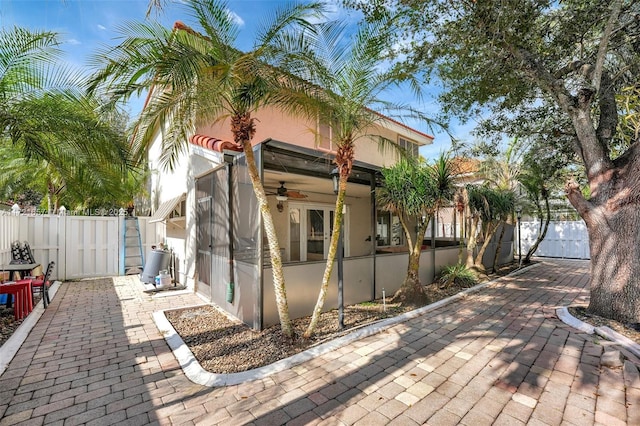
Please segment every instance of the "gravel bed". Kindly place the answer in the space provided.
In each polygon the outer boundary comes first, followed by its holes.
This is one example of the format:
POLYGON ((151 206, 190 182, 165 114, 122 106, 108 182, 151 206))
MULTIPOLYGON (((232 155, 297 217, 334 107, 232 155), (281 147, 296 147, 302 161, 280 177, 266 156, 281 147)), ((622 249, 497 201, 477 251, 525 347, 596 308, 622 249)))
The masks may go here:
MULTIPOLYGON (((386 304, 386 311, 382 311, 382 301, 345 307, 344 312, 345 330, 340 330, 338 326, 338 315, 336 309, 322 314, 314 336, 308 340, 297 338, 292 343, 282 334, 279 325, 260 331, 256 331, 230 318, 215 307, 210 306, 165 312, 167 318, 206 371, 217 373, 236 373, 267 365, 349 332, 356 327, 400 314, 411 309, 401 307, 396 304, 386 304)), ((309 317, 292 321, 296 336, 301 337, 309 322, 309 317)))
POLYGON ((11 336, 19 326, 23 320, 15 320, 13 308, 8 309, 4 304, 0 304, 0 346, 2 346, 11 336))
MULTIPOLYGON (((261 331, 255 331, 212 306, 167 311, 165 315, 205 370, 214 373, 233 373, 245 371, 270 364, 347 333, 358 327, 369 324, 413 310, 416 306, 401 306, 397 304, 384 303, 382 299, 345 307, 344 312, 344 330, 339 330, 337 309, 322 314, 314 336, 308 340, 298 338, 291 342, 282 335, 279 324, 261 331)), ((436 285, 428 285, 426 289, 432 303, 457 293, 464 289, 453 285, 442 290, 436 285)), ((301 337, 309 323, 309 317, 292 320, 296 336, 301 337)))

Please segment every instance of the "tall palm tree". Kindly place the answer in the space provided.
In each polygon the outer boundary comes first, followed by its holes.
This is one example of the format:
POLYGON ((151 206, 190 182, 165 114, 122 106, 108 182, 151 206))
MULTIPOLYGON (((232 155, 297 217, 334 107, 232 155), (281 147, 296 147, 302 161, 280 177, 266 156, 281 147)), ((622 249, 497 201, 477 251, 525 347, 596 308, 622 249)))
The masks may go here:
MULTIPOLYGON (((1 180, 6 183, 8 178, 15 178, 12 183, 13 191, 33 190, 40 184, 38 191, 47 195, 49 212, 54 209, 61 190, 70 181, 75 179, 77 189, 83 185, 91 191, 108 188, 110 181, 102 172, 108 168, 126 169, 128 151, 121 125, 114 125, 113 118, 100 113, 101 104, 96 100, 83 94, 84 79, 80 72, 60 66, 60 55, 58 35, 52 32, 28 30, 16 27, 8 30, 0 29, 0 143, 3 151, 2 156, 11 160, 5 163, 5 175, 1 180), (87 178, 79 179, 82 169, 87 178), (33 178, 27 181, 25 174, 31 174, 33 178)), ((118 189, 114 183, 108 189, 112 196, 118 189)))
POLYGON ((114 101, 128 98, 145 90, 155 89, 150 102, 140 115, 133 141, 139 158, 145 153, 159 127, 166 126, 161 163, 172 169, 196 125, 229 118, 235 142, 242 146, 247 161, 248 171, 261 214, 270 252, 276 300, 282 333, 290 338, 294 337, 289 316, 279 245, 266 196, 255 161, 251 143, 256 131, 255 112, 266 106, 276 106, 287 112, 296 112, 301 96, 299 91, 302 81, 290 77, 301 60, 309 57, 302 29, 309 32, 314 28, 310 20, 320 18, 324 7, 317 3, 298 4, 281 7, 258 31, 253 48, 245 53, 236 47, 240 27, 229 12, 225 2, 214 0, 193 0, 185 3, 187 13, 195 20, 201 32, 197 32, 183 24, 177 24, 172 31, 154 23, 130 23, 121 28, 125 39, 117 46, 100 52, 96 62, 102 69, 96 74, 92 86, 92 90, 107 89, 114 101))
MULTIPOLYGON (((343 210, 348 181, 355 158, 355 148, 357 139, 371 138, 382 145, 382 149, 393 145, 388 141, 371 134, 376 124, 383 121, 384 117, 377 113, 372 108, 388 113, 402 112, 416 115, 420 115, 404 105, 383 101, 380 97, 385 90, 409 78, 406 74, 400 74, 394 68, 384 69, 383 56, 389 49, 388 39, 393 27, 390 21, 360 24, 356 33, 350 37, 345 32, 346 27, 341 22, 334 22, 322 26, 318 43, 315 47, 312 66, 319 66, 307 77, 321 88, 313 102, 307 102, 307 113, 316 114, 320 122, 332 126, 332 142, 337 148, 334 160, 339 174, 338 194, 336 200, 333 230, 339 230, 343 221, 343 210)), ((311 320, 304 334, 305 339, 311 337, 317 325, 324 305, 339 241, 339 232, 334 232, 331 237, 327 259, 320 290, 311 320)), ((418 85, 412 84, 409 86, 418 93, 418 85)))

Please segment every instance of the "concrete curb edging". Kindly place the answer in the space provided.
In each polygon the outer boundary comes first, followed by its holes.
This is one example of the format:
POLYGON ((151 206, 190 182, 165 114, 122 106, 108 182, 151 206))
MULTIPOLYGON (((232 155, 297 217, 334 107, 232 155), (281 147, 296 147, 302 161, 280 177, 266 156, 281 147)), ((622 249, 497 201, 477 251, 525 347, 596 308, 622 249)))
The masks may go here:
MULTIPOLYGON (((280 371, 288 369, 296 365, 337 349, 349 343, 381 332, 395 325, 417 317, 464 297, 469 294, 480 290, 498 281, 500 278, 474 286, 454 295, 431 304, 392 318, 385 319, 363 327, 343 336, 311 348, 272 364, 243 372, 219 374, 209 372, 203 369, 191 351, 178 334, 166 317, 165 312, 212 305, 207 304, 168 309, 154 312, 153 318, 161 334, 162 334, 188 379, 197 384, 210 387, 230 386, 263 378, 280 371)), ((506 276, 518 275, 541 264, 537 263, 518 270, 506 276)))
MULTIPOLYGON (((30 332, 43 314, 45 310, 42 299, 40 300, 33 310, 19 326, 5 343, 0 348, 0 376, 2 375, 28 336, 30 332)), ((53 285, 50 286, 49 291, 49 296, 52 301, 61 283, 60 281, 54 281, 53 285)))
POLYGON ((567 307, 563 307, 561 308, 557 308, 556 312, 560 320, 572 327, 589 334, 595 334, 603 338, 613 342, 623 347, 638 357, 640 357, 640 345, 623 335, 606 326, 595 327, 572 316, 569 312, 567 307))

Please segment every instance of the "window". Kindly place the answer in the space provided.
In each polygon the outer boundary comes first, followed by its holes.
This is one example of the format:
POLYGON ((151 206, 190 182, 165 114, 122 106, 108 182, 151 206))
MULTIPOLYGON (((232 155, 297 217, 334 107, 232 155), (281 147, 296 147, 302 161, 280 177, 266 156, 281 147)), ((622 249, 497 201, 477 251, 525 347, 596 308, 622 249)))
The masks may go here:
POLYGON ((177 204, 168 217, 171 218, 181 218, 186 216, 186 200, 181 200, 181 201, 177 203, 177 204))
POLYGON ((333 141, 336 136, 336 133, 334 129, 338 129, 338 124, 335 120, 331 120, 331 124, 325 120, 318 118, 316 125, 317 125, 316 134, 316 140, 317 146, 329 150, 334 150, 333 141))
POLYGON ((331 126, 328 123, 318 122, 318 146, 326 149, 330 150, 332 146, 331 142, 332 142, 331 126))
POLYGON ((377 247, 386 246, 401 246, 404 244, 403 237, 403 230, 398 216, 390 212, 382 211, 377 211, 377 247))
POLYGON ((418 145, 414 142, 407 139, 399 135, 398 140, 398 145, 407 151, 410 155, 415 156, 417 157, 419 153, 418 150, 418 145))

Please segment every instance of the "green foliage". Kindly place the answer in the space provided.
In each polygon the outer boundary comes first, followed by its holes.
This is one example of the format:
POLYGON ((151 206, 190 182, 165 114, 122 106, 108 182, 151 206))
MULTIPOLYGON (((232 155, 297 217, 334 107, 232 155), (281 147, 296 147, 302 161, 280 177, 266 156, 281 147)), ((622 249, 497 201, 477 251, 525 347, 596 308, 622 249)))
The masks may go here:
POLYGON ((458 263, 458 264, 445 267, 442 271, 439 280, 440 288, 446 288, 454 284, 461 287, 472 287, 478 283, 478 279, 474 271, 467 268, 464 264, 458 263))
POLYGON ((435 209, 438 198, 438 190, 432 169, 423 163, 412 159, 403 159, 394 165, 382 170, 384 185, 377 191, 378 205, 382 208, 409 217, 430 216, 435 209))
POLYGON ((483 223, 487 225, 491 222, 502 219, 515 210, 515 197, 513 192, 507 190, 495 189, 485 185, 467 185, 466 188, 468 201, 468 205, 472 215, 478 215, 483 223))
POLYGON ((374 0, 363 2, 347 0, 348 4, 363 10, 370 20, 394 17, 399 28, 397 41, 409 39, 413 42, 401 53, 407 55, 402 64, 408 72, 421 72, 426 82, 438 77, 445 89, 439 97, 446 117, 455 116, 464 120, 481 116, 486 118, 477 129, 477 136, 491 148, 503 140, 504 136, 526 138, 558 156, 573 162, 578 160, 601 164, 593 159, 594 148, 584 132, 576 128, 577 122, 570 117, 572 108, 578 104, 581 94, 589 94, 584 103, 594 123, 583 123, 596 131, 605 161, 620 157, 635 139, 633 119, 638 113, 633 91, 640 73, 640 25, 637 18, 640 12, 640 3, 629 1, 594 0, 589 1, 510 0, 497 2, 486 0, 453 2, 441 0, 374 0))
MULTIPOLYGON (((294 4, 281 7, 258 29, 253 50, 243 52, 235 47, 241 28, 230 13, 224 1, 192 0, 183 5, 194 26, 168 29, 156 22, 130 22, 120 27, 121 44, 98 51, 92 61, 98 70, 92 77, 90 90, 107 98, 112 106, 150 89, 152 93, 150 101, 137 120, 133 140, 135 159, 142 160, 159 127, 166 126, 160 161, 167 169, 174 169, 180 154, 185 151, 188 139, 197 126, 222 120, 226 118, 250 116, 263 106, 274 105, 289 111, 297 111, 303 91, 309 86, 290 77, 310 55, 304 30, 312 31, 309 19, 318 19, 325 9, 318 3, 294 4)), ((237 142, 244 143, 253 135, 241 135, 237 142)))
POLYGON ((0 30, 0 147, 0 156, 3 161, 3 173, 0 179, 0 191, 4 198, 18 199, 29 193, 38 193, 46 202, 45 209, 52 210, 62 203, 71 208, 99 205, 113 206, 113 199, 117 197, 122 174, 127 169, 129 154, 125 133, 126 117, 119 113, 105 114, 99 101, 83 94, 83 76, 78 72, 60 66, 57 34, 49 32, 34 32, 19 28, 0 30))

